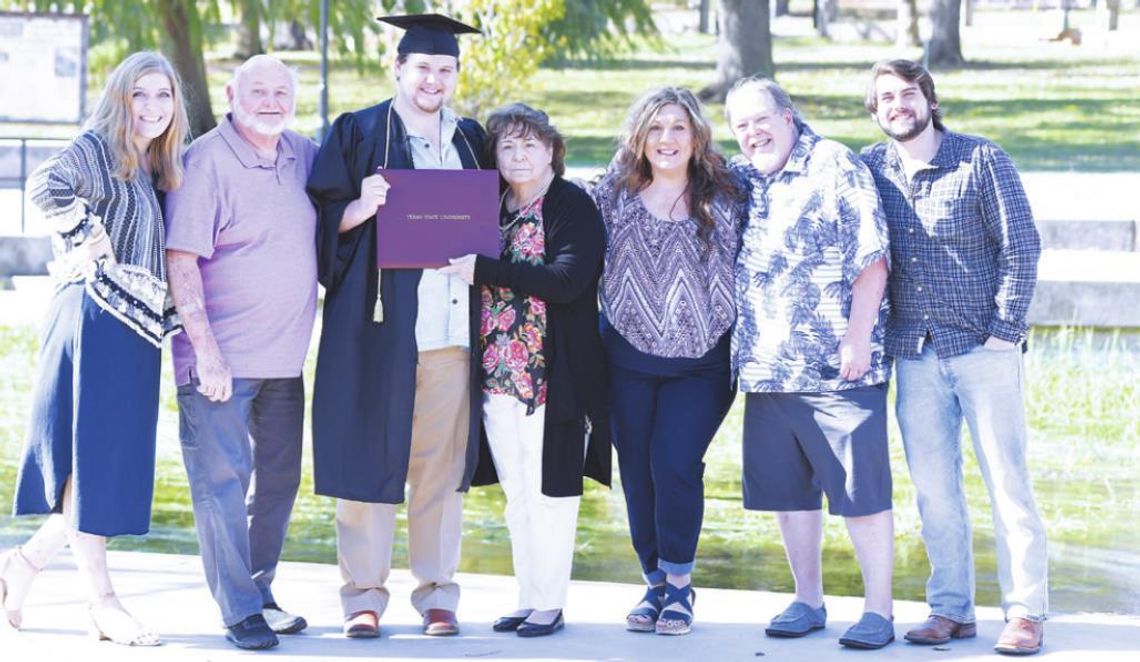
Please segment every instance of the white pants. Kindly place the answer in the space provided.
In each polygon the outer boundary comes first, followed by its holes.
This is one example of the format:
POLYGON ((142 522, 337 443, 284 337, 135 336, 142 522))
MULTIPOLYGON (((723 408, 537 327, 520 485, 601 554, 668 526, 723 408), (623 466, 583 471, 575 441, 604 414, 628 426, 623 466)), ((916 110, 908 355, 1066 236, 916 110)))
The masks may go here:
POLYGON ((506 500, 505 516, 510 536, 514 569, 519 585, 519 609, 557 610, 565 606, 570 581, 575 542, 576 524, 580 497, 549 497, 541 493, 544 418, 545 406, 537 408, 530 416, 526 416, 526 406, 512 396, 484 394, 483 420, 494 463, 506 500))

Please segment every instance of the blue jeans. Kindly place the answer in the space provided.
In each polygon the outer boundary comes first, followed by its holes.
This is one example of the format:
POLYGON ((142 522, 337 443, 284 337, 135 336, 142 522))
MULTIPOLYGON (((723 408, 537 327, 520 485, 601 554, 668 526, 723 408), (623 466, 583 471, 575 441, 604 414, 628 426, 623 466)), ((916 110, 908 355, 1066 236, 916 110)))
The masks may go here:
POLYGON ((284 542, 294 501, 299 488, 304 410, 304 390, 302 377, 279 379, 233 379, 233 394, 227 402, 212 402, 197 391, 196 383, 178 386, 180 437, 184 462, 188 476, 200 549, 208 585, 221 611, 224 625, 230 626, 261 612, 263 605, 274 602, 270 587, 284 542))
POLYGON ((703 489, 704 454, 734 400, 727 366, 698 369, 681 376, 668 378, 610 365, 612 413, 615 435, 614 439, 633 546, 646 577, 658 569, 675 574, 692 573, 703 517, 704 495, 703 489))
POLYGON ((977 461, 990 497, 995 531, 998 579, 1006 618, 1020 617, 1040 621, 1047 615, 1047 558, 1045 529, 1036 507, 1026 460, 1027 428, 1023 402, 1025 381, 1021 350, 996 351, 978 347, 966 354, 940 360, 928 342, 920 358, 896 360, 897 414, 910 473, 915 486, 923 538, 932 569, 926 590, 931 613, 963 624, 975 621, 975 573, 970 522, 963 483, 961 421, 966 420, 977 461))

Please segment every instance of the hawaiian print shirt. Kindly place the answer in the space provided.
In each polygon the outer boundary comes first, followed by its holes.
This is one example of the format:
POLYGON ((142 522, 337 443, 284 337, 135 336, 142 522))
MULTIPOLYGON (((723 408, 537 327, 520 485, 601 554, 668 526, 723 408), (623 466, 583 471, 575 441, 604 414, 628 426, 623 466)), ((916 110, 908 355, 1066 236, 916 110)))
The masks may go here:
MULTIPOLYGON (((484 286, 482 290, 481 321, 480 333, 483 351, 482 362, 484 374, 483 390, 487 393, 513 396, 526 405, 528 415, 546 402, 547 392, 546 370, 543 346, 546 330, 546 303, 537 297, 517 294, 509 288, 484 286)), ((513 214, 503 212, 504 248, 501 259, 515 263, 542 264, 544 259, 545 241, 542 217, 542 196, 513 214)))
POLYGON ((766 177, 740 156, 732 164, 751 184, 749 213, 736 266, 737 321, 733 336, 733 366, 742 392, 829 392, 883 383, 889 378, 890 363, 883 350, 884 333, 889 307, 885 296, 871 338, 871 367, 861 379, 849 382, 839 377, 839 344, 848 329, 853 284, 865 268, 882 259, 889 259, 888 230, 871 173, 853 152, 837 142, 823 139, 800 122, 800 136, 783 170, 766 177))

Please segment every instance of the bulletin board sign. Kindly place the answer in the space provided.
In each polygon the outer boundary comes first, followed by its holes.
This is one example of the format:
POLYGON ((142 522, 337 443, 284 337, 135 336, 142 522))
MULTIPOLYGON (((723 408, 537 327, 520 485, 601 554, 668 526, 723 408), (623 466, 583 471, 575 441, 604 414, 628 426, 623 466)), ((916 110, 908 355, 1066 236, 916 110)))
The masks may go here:
POLYGON ((77 14, 21 13, 0 12, 0 122, 23 123, 78 124, 84 120, 87 79, 87 16, 77 14))

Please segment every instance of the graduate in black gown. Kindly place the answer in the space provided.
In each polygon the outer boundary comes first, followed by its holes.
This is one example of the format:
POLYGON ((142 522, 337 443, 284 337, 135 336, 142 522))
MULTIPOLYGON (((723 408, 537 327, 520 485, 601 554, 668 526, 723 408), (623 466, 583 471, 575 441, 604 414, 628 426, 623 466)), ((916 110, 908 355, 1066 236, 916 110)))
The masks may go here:
POLYGON ((377 105, 341 115, 332 126, 313 167, 307 190, 318 210, 318 278, 326 290, 313 400, 313 450, 316 493, 337 498, 338 559, 344 583, 341 589, 346 637, 375 637, 389 596, 385 583, 389 572, 396 507, 408 492, 409 562, 418 583, 411 600, 424 619, 425 634, 445 635, 458 633, 455 611, 460 591, 453 578, 459 562, 462 494, 472 484, 479 456, 480 401, 476 384, 479 363, 471 358, 472 339, 478 339, 478 292, 455 277, 419 269, 378 269, 376 258, 376 216, 383 216, 388 185, 382 174, 385 169, 484 168, 484 131, 475 120, 457 117, 447 106, 458 80, 459 50, 456 35, 477 30, 437 14, 380 19, 406 30, 395 59, 396 96, 377 105))

